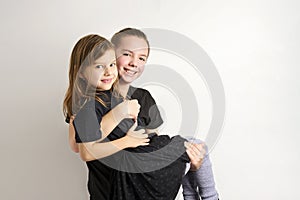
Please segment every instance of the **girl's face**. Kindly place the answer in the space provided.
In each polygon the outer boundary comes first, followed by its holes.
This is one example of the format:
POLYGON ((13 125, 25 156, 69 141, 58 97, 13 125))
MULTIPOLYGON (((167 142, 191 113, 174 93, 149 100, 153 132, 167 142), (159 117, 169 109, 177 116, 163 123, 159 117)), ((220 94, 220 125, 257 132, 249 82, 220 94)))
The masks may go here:
POLYGON ((120 42, 116 48, 117 64, 120 80, 121 81, 130 84, 140 76, 144 70, 144 66, 146 62, 148 55, 148 46, 145 40, 141 38, 134 36, 126 36, 122 38, 120 42))
POLYGON ((113 84, 116 80, 118 76, 118 70, 117 72, 116 62, 115 51, 113 50, 107 50, 100 58, 96 59, 92 65, 87 67, 84 71, 83 74, 83 78, 87 80, 89 84, 90 84, 98 89, 103 91, 111 89, 111 88, 113 84))

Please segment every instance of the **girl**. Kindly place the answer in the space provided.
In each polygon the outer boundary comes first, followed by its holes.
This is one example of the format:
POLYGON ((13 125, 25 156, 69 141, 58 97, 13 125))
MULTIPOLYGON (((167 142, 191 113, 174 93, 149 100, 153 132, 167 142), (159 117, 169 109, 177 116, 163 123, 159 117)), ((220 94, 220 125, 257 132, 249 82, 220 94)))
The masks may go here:
MULTIPOLYGON (((80 39, 74 47, 71 56, 69 70, 69 85, 64 102, 64 112, 67 119, 72 115, 76 115, 74 122, 76 133, 76 142, 80 144, 77 147, 81 157, 86 163, 89 170, 88 188, 90 195, 90 199, 107 199, 109 190, 111 169, 94 158, 100 159, 113 154, 123 149, 130 147, 136 147, 140 145, 148 145, 149 140, 145 134, 142 134, 142 130, 138 131, 134 131, 134 127, 127 132, 124 136, 113 141, 104 141, 103 139, 111 131, 111 127, 101 123, 103 115, 103 108, 108 106, 106 101, 111 89, 115 86, 118 79, 118 75, 115 58, 115 53, 112 44, 107 40, 97 35, 89 35, 80 39)), ((124 118, 135 118, 139 110, 139 106, 136 101, 127 102, 119 104, 115 109, 118 113, 119 118, 114 118, 117 124, 124 118)), ((113 115, 112 111, 107 111, 106 116, 113 115)))
MULTIPOLYGON (((119 88, 122 95, 125 96, 129 94, 138 93, 141 89, 130 86, 130 84, 140 76, 143 72, 145 64, 149 54, 150 47, 146 35, 138 29, 127 28, 120 31, 113 36, 111 40, 116 48, 117 60, 117 64, 119 72, 120 81, 119 82, 119 88)), ((197 150, 204 147, 194 144, 190 144, 187 152, 192 161, 191 169, 183 180, 183 195, 186 200, 199 200, 199 194, 202 200, 214 200, 218 199, 218 194, 216 190, 210 161, 208 155, 204 158, 201 168, 199 160, 201 156, 197 150)), ((147 102, 155 102, 149 92, 143 92, 147 94, 144 101, 139 101, 142 110, 143 106, 147 106, 147 102)), ((160 118, 161 120, 159 112, 155 112, 155 115, 152 114, 151 118, 155 121, 160 118)), ((157 130, 149 130, 151 126, 145 127, 147 132, 152 132, 157 130)))

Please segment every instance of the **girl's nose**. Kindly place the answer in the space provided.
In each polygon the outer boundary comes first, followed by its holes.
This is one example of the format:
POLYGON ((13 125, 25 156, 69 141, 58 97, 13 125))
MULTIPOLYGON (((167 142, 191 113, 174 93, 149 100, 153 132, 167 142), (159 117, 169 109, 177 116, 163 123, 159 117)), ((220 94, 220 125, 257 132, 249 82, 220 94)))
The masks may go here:
POLYGON ((108 76, 112 74, 112 70, 113 68, 109 66, 105 67, 104 75, 108 76))

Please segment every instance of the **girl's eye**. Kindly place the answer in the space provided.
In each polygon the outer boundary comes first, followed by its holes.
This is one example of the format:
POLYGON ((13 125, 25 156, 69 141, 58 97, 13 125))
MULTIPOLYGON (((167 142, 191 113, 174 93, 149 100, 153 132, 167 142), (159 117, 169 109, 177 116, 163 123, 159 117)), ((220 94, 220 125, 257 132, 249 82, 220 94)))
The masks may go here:
POLYGON ((111 62, 110 67, 112 67, 116 66, 116 63, 112 63, 111 62))
POLYGON ((102 65, 97 65, 96 68, 100 69, 104 69, 106 67, 102 65))

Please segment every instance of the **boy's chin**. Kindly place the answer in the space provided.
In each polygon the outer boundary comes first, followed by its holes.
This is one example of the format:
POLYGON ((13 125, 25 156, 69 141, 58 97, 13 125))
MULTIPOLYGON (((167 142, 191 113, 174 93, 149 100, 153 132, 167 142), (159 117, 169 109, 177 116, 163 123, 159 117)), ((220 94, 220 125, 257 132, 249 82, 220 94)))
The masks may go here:
POLYGON ((121 82, 125 83, 130 84, 137 79, 135 78, 137 77, 122 77, 121 79, 120 77, 120 82, 121 82))

